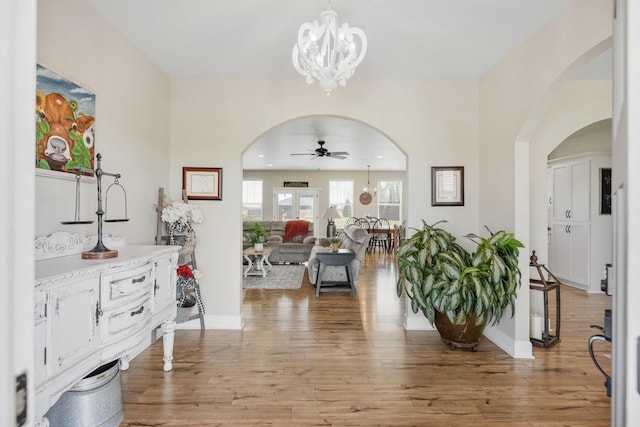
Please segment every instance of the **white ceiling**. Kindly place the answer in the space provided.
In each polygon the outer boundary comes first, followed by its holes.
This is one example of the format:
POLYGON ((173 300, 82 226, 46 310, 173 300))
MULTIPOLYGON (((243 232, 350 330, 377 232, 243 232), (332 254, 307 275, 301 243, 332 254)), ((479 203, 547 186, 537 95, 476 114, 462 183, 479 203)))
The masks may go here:
MULTIPOLYGON (((338 21, 363 29, 368 39, 367 54, 352 79, 435 79, 478 78, 567 6, 569 0, 332 0, 331 5, 338 15, 338 21)), ((319 19, 320 12, 328 5, 328 0, 86 0, 118 30, 171 77, 193 76, 302 79, 291 65, 291 53, 300 24, 319 19)), ((244 169, 266 169, 270 163, 274 169, 366 169, 405 170, 404 157, 388 139, 365 124, 337 117, 315 116, 283 124, 264 134, 244 155, 244 169), (351 154, 347 160, 324 158, 312 160, 288 154, 316 149, 318 139, 325 139, 328 151, 347 151, 351 154)), ((588 78, 607 69, 611 61, 610 56, 578 77, 588 78)), ((307 90, 320 90, 316 83, 307 90)))

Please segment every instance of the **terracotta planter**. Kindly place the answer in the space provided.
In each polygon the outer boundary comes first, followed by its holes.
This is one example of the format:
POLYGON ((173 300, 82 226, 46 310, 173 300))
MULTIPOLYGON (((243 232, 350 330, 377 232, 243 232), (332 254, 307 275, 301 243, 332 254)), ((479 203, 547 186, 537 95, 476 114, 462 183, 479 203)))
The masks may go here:
POLYGON ((436 311, 434 322, 436 328, 440 334, 443 341, 448 344, 449 348, 454 351, 457 348, 469 348, 475 352, 482 336, 486 324, 475 325, 475 313, 470 317, 465 325, 453 325, 445 314, 436 311))

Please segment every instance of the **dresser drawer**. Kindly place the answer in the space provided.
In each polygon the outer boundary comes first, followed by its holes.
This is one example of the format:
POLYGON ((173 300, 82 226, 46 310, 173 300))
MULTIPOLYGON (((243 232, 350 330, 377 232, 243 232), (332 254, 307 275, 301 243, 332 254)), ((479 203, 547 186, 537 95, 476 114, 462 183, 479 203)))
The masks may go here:
POLYGON ((143 329, 151 316, 151 304, 150 293, 141 298, 108 310, 103 310, 99 320, 101 343, 104 343, 123 338, 130 334, 143 329))
POLYGON ((149 263, 133 269, 117 273, 103 275, 101 281, 101 306, 103 310, 115 305, 120 305, 128 301, 140 298, 145 295, 149 295, 153 286, 153 264, 149 263))

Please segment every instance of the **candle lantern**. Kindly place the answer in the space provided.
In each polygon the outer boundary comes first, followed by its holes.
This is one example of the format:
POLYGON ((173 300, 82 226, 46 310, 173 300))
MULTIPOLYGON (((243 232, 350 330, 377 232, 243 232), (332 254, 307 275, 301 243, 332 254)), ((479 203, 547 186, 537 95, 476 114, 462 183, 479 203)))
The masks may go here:
POLYGON ((530 283, 530 289, 543 292, 543 315, 533 314, 531 317, 530 339, 533 345, 540 347, 547 348, 551 347, 560 341, 561 311, 560 286, 562 283, 548 270, 544 264, 539 264, 534 250, 530 259, 530 267, 536 271, 531 274, 530 283), (549 306, 549 293, 555 294, 555 334, 550 333, 551 321, 549 306), (537 278, 533 277, 537 274, 537 278))

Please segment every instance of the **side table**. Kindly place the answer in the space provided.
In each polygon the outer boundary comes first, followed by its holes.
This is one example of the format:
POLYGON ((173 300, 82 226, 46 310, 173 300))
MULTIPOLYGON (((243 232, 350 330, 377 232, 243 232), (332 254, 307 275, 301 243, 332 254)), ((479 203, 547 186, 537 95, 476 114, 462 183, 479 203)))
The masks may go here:
POLYGON ((270 247, 264 247, 262 251, 256 251, 254 247, 249 247, 243 251, 243 256, 248 261, 248 265, 244 272, 245 279, 249 275, 256 275, 266 277, 267 271, 272 268, 268 258, 273 249, 270 247))
POLYGON ((336 252, 330 251, 320 251, 315 254, 319 262, 318 274, 316 284, 316 298, 322 292, 351 292, 352 296, 355 296, 355 287, 353 281, 353 277, 351 269, 351 261, 355 258, 355 254, 352 250, 346 249, 340 249, 336 252), (324 281, 322 278, 326 266, 345 266, 347 281, 324 281))

